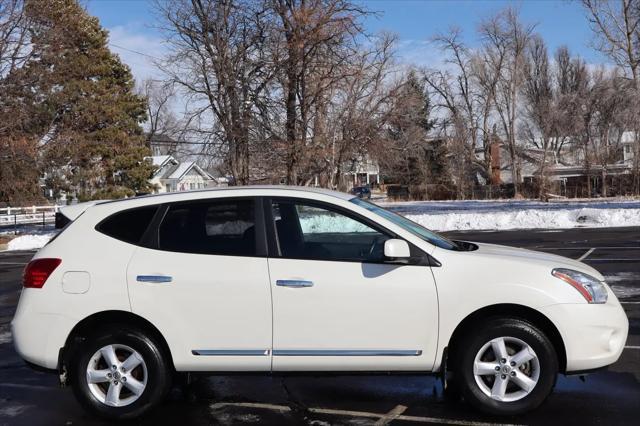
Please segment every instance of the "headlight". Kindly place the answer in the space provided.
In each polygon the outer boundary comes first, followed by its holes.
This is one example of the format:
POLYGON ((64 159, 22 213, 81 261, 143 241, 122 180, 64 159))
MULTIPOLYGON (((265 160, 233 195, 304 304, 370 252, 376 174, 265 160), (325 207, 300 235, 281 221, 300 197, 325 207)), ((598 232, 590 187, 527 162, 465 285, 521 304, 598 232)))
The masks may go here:
POLYGON ((552 275, 564 281, 572 286, 581 293, 588 303, 606 303, 608 298, 607 290, 604 284, 594 277, 584 273, 569 269, 557 268, 552 271, 552 275))

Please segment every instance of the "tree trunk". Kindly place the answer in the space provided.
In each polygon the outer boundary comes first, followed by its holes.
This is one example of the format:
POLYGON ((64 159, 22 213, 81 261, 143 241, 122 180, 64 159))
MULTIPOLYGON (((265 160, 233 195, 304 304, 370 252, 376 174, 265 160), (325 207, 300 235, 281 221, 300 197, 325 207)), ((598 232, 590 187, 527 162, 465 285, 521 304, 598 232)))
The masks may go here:
POLYGON ((296 84, 297 78, 294 65, 290 63, 287 72, 287 87, 286 110, 286 133, 287 153, 286 170, 286 183, 293 186, 296 182, 297 150, 296 131, 296 84))

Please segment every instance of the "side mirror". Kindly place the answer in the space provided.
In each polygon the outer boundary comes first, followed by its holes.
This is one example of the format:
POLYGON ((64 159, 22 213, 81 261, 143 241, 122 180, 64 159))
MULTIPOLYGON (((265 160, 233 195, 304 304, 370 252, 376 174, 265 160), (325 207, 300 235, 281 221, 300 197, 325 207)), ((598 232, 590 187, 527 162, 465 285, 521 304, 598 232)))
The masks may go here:
POLYGON ((406 259, 410 257, 410 249, 408 244, 406 241, 399 239, 390 239, 385 242, 384 247, 384 253, 385 257, 389 258, 398 259, 406 259))

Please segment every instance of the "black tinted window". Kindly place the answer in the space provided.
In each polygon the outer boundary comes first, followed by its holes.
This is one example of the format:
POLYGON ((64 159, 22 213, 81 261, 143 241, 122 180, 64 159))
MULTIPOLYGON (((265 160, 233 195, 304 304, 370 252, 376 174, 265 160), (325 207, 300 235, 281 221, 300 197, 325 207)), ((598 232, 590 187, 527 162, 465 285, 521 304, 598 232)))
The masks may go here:
POLYGON ((280 250, 283 257, 304 259, 349 261, 360 262, 378 262, 384 260, 384 242, 391 237, 374 229, 360 220, 330 208, 317 205, 285 201, 281 201, 273 204, 273 211, 280 250))
POLYGON ((150 206, 122 211, 114 214, 103 221, 98 225, 97 230, 111 237, 133 244, 138 244, 151 221, 157 209, 157 206, 150 206))
POLYGON ((255 255, 256 240, 254 210, 254 202, 250 200, 209 200, 205 202, 178 203, 171 205, 164 218, 159 230, 159 248, 163 250, 189 253, 227 255, 248 256, 255 255))

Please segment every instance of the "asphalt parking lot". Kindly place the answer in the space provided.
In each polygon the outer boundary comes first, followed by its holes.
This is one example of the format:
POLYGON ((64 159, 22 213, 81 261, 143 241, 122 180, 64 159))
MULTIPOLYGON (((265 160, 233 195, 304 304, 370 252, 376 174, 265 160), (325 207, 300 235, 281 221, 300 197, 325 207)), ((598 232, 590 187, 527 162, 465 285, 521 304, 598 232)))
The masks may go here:
MULTIPOLYGON (((587 376, 585 382, 576 377, 560 377, 554 393, 538 411, 522 416, 507 418, 493 418, 478 414, 462 401, 453 401, 444 397, 439 380, 433 377, 413 375, 399 376, 283 377, 239 375, 198 378, 190 386, 174 389, 166 403, 150 415, 134 424, 168 424, 199 425, 222 424, 273 424, 346 425, 443 423, 461 425, 504 424, 637 424, 640 398, 640 229, 636 228, 590 229, 448 233, 455 238, 516 246, 554 253, 584 261, 602 272, 621 300, 630 320, 630 334, 621 359, 607 370, 587 376)), ((33 371, 22 362, 13 350, 9 326, 19 296, 21 271, 34 252, 0 252, 0 425, 106 424, 87 416, 76 403, 69 388, 60 389, 55 376, 33 371)))

